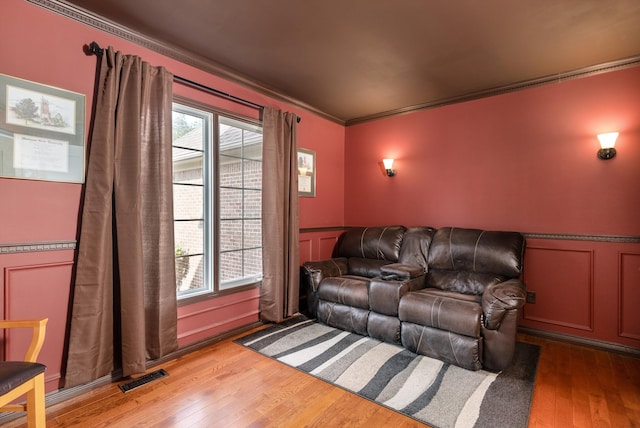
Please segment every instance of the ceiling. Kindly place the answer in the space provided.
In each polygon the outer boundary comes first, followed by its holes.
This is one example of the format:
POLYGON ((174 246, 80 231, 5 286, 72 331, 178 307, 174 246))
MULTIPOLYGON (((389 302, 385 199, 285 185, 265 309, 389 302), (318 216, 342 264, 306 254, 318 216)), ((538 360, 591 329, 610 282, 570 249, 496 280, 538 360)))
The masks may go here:
POLYGON ((579 75, 610 62, 625 66, 640 63, 640 0, 454 0, 179 0, 108 0, 64 0, 156 41, 184 52, 233 75, 251 86, 272 91, 337 121, 348 124, 399 112, 472 98, 543 81, 579 75))

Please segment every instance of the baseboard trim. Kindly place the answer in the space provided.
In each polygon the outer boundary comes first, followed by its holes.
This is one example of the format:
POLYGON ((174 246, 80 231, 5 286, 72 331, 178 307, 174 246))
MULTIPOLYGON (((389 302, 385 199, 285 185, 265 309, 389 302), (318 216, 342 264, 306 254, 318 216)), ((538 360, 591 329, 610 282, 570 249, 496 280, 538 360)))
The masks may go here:
POLYGON ((260 321, 255 321, 255 322, 235 328, 225 332, 202 340, 178 349, 174 352, 165 356, 155 360, 151 360, 147 362, 147 369, 154 368, 169 361, 173 360, 206 347, 261 326, 265 324, 260 321))
MULTIPOLYGON (((91 391, 97 388, 111 383, 116 381, 121 377, 121 373, 115 371, 114 373, 100 378, 85 384, 64 389, 60 389, 49 393, 45 396, 45 404, 47 408, 91 391)), ((13 412, 0 414, 0 426, 11 421, 21 418, 26 418, 26 412, 13 412)))
POLYGON ((615 353, 628 355, 640 358, 640 348, 636 348, 629 346, 593 339, 585 338, 567 334, 527 327, 519 326, 518 331, 525 334, 567 343, 584 346, 591 348, 615 353))
MULTIPOLYGON (((147 370, 158 366, 172 360, 243 333, 264 325, 261 321, 257 321, 252 323, 238 327, 215 336, 210 337, 186 346, 172 353, 158 359, 148 361, 146 365, 147 370)), ((99 387, 113 383, 122 380, 122 374, 119 369, 111 374, 81 385, 68 388, 63 388, 49 393, 45 396, 46 408, 87 393, 99 387)), ((7 413, 0 415, 0 425, 26 416, 26 412, 17 412, 13 413, 7 413)))

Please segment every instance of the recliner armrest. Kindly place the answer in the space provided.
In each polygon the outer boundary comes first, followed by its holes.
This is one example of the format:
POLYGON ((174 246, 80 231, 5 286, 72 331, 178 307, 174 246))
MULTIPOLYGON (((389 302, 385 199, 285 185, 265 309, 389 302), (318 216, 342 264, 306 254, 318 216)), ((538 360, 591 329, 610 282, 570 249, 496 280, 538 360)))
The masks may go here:
POLYGON ((302 267, 306 277, 307 277, 307 285, 312 291, 316 292, 321 281, 326 277, 335 277, 348 274, 348 263, 347 258, 335 258, 321 261, 310 261, 303 263, 302 267))
POLYGON ((380 268, 381 274, 382 279, 387 280, 406 280, 415 278, 425 274, 425 270, 423 267, 419 266, 397 263, 394 263, 385 265, 380 268))
POLYGON ((521 308, 524 305, 526 296, 524 284, 518 279, 511 279, 500 283, 491 285, 486 288, 482 296, 482 308, 484 316, 484 323, 486 328, 494 330, 499 328, 501 322, 504 316, 507 311, 521 308))

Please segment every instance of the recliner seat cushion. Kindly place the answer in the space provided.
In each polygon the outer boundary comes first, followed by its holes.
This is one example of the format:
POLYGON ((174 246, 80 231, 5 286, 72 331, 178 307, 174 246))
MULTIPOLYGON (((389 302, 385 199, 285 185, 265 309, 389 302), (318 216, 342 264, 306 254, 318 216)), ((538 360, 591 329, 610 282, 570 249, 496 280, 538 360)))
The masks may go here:
POLYGON ((370 278, 376 277, 381 275, 381 268, 386 265, 394 263, 386 260, 382 260, 368 259, 357 257, 352 257, 348 259, 348 271, 350 275, 354 275, 359 276, 370 278))
POLYGON ((487 287, 491 285, 500 283, 506 280, 506 278, 497 274, 489 273, 463 271, 443 270, 437 270, 433 269, 427 275, 426 281, 427 287, 431 287, 435 288, 464 294, 481 296, 487 287))
POLYGON ((482 296, 478 295, 464 294, 452 291, 448 291, 435 288, 425 288, 420 291, 425 294, 431 294, 429 295, 444 297, 457 299, 475 303, 480 304, 482 303, 482 296))

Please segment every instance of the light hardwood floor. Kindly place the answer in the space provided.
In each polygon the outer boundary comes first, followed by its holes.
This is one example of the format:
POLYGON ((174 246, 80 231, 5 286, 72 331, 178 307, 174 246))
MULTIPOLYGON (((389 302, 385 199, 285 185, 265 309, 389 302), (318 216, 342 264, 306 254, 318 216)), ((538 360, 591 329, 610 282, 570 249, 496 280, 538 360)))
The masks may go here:
MULTIPOLYGON (((235 344, 229 339, 161 365, 171 375, 125 394, 118 389, 117 384, 105 386, 47 409, 47 424, 49 428, 72 427, 313 427, 425 427, 420 423, 235 344)), ((519 340, 542 346, 528 427, 640 427, 640 359, 526 335, 519 334, 519 340)), ((25 426, 23 419, 6 423, 7 428, 25 426)))

